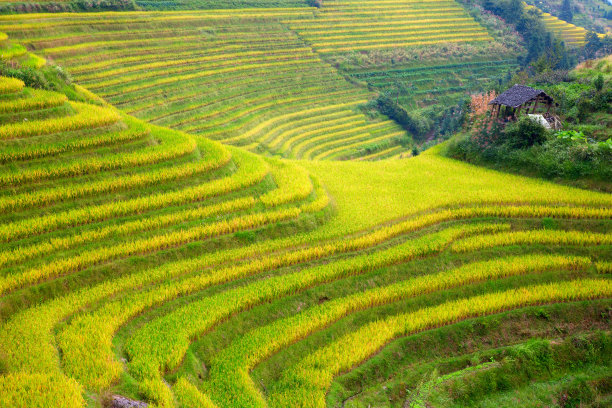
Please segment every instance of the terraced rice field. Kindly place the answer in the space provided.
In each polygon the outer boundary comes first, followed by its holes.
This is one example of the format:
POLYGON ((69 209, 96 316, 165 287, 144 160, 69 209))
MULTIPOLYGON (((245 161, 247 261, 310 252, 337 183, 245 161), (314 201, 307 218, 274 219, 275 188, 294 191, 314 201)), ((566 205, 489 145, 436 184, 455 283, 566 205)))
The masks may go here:
POLYGON ((434 105, 439 106, 451 106, 460 100, 467 98, 469 94, 480 90, 491 80, 503 76, 517 68, 516 60, 487 60, 483 61, 470 61, 439 65, 429 65, 425 66, 412 64, 387 66, 372 68, 355 68, 347 70, 348 75, 358 80, 363 81, 373 88, 388 91, 391 95, 398 94, 397 101, 406 107, 412 109, 418 109, 434 105))
POLYGON ((9 62, 17 63, 23 66, 37 69, 46 65, 46 60, 34 54, 28 52, 28 50, 21 43, 10 41, 7 34, 3 33, 0 33, 0 60, 4 63, 11 63, 9 62))
POLYGON ((612 285, 606 274, 610 272, 612 200, 609 195, 578 190, 480 169, 439 157, 434 151, 411 160, 370 163, 283 161, 268 159, 197 136, 147 124, 92 99, 89 104, 68 101, 62 95, 25 88, 17 80, 1 79, 2 101, 0 196, 2 253, 0 345, 3 373, 0 377, 0 406, 82 407, 96 402, 109 389, 165 407, 324 406, 335 377, 371 358, 378 350, 407 336, 465 320, 536 305, 591 301, 595 308, 609 307, 612 285), (554 229, 541 230, 542 218, 554 229))
POLYGON ((412 40, 415 36, 429 43, 482 41, 488 38, 486 32, 453 1, 378 3, 339 2, 327 3, 321 12, 311 8, 248 9, 171 12, 163 14, 140 12, 102 14, 45 14, 0 17, 0 29, 48 59, 65 67, 79 83, 125 112, 154 124, 203 136, 258 152, 292 158, 321 159, 347 159, 366 156, 410 144, 410 137, 400 128, 385 118, 373 119, 361 113, 359 106, 373 97, 373 93, 348 81, 320 57, 322 52, 341 52, 336 45, 357 50, 372 50, 372 44, 402 47, 421 44, 412 40))
POLYGON ((305 7, 309 4, 304 0, 215 0, 199 1, 193 0, 135 0, 137 6, 143 9, 164 10, 168 9, 172 10, 177 9, 216 9, 261 8, 280 7, 284 8, 289 7, 305 7))
POLYGON ((410 141, 406 132, 389 120, 367 118, 359 109, 373 94, 348 82, 293 33, 278 21, 282 17, 303 15, 309 11, 288 8, 269 10, 228 10, 199 13, 173 13, 165 19, 146 13, 118 13, 107 19, 97 15, 43 15, 30 18, 4 17, 1 24, 3 29, 49 59, 67 68, 77 82, 125 112, 151 123, 262 152, 298 158, 321 157, 319 145, 332 150, 328 156, 341 159, 362 156, 373 143, 381 148, 399 146, 400 141, 410 141))
MULTIPOLYGON (((579 47, 584 45, 587 32, 587 30, 582 27, 580 27, 562 20, 548 13, 542 12, 534 6, 529 5, 525 5, 526 9, 537 10, 541 12, 541 15, 546 28, 552 32, 565 42, 566 45, 570 46, 579 47)), ((600 36, 604 36, 600 34, 600 36)))
POLYGON ((373 160, 401 155, 403 133, 389 120, 369 118, 355 108, 371 94, 345 80, 282 21, 303 16, 301 9, 201 12, 1 16, 0 29, 10 33, 4 49, 29 49, 67 67, 77 80, 78 102, 60 93, 29 88, 16 78, 0 78, 0 407, 101 408, 115 394, 147 402, 155 407, 285 407, 364 406, 392 402, 397 406, 448 406, 449 397, 460 403, 459 389, 469 394, 472 375, 496 375, 526 356, 542 356, 547 374, 530 372, 529 381, 503 382, 488 395, 501 402, 509 391, 532 398, 543 383, 561 393, 575 378, 596 383, 609 381, 610 310, 612 306, 612 196, 493 171, 444 158, 439 146, 409 160, 373 160), (288 160, 258 155, 231 144, 269 153, 310 160, 288 160), (572 350, 572 365, 564 365, 561 358, 572 350), (355 162, 325 159, 361 158, 355 162))
POLYGON ((293 18, 285 19, 288 25, 319 53, 339 53, 369 50, 376 50, 423 45, 431 45, 441 43, 490 41, 491 38, 483 27, 476 23, 472 17, 456 2, 451 0, 377 0, 373 1, 353 0, 328 0, 314 18, 306 20, 293 18))

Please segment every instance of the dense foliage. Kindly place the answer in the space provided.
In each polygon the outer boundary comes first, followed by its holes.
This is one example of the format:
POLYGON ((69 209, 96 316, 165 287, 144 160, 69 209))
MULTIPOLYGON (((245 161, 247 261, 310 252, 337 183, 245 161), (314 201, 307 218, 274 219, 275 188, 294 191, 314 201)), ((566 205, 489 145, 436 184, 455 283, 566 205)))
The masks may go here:
POLYGON ((76 12, 99 11, 127 11, 137 9, 136 3, 132 0, 85 0, 63 1, 58 1, 27 2, 23 1, 7 2, 0 3, 0 13, 35 13, 50 12, 54 13, 61 12, 76 12))
POLYGON ((473 162, 487 163, 495 166, 533 174, 548 178, 576 179, 585 178, 609 182, 612 178, 612 133, 610 129, 611 122, 612 90, 611 82, 605 79, 601 72, 593 76, 584 76, 578 71, 571 74, 549 72, 531 78, 534 86, 545 90, 559 105, 558 110, 564 121, 564 131, 549 131, 538 123, 524 116, 517 121, 506 125, 486 116, 475 120, 472 127, 467 134, 450 143, 448 152, 451 156, 473 162))
POLYGON ((576 25, 598 33, 604 33, 608 31, 612 28, 612 3, 606 0, 528 0, 527 3, 534 5, 546 12, 558 17, 562 20, 572 23, 576 25))
POLYGON ((532 63, 546 64, 553 69, 568 69, 573 65, 571 57, 560 40, 554 38, 551 33, 547 30, 538 13, 537 10, 525 8, 522 1, 518 0, 503 0, 499 1, 485 0, 483 4, 484 8, 494 13, 515 26, 517 31, 522 35, 526 43, 527 55, 518 59, 524 67, 532 63))

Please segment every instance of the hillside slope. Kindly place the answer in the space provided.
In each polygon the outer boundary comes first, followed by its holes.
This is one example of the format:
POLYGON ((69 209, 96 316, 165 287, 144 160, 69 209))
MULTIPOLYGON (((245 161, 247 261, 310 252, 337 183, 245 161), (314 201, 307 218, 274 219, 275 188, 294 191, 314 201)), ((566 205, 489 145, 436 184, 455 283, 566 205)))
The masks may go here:
MULTIPOLYGON (((480 44, 492 39, 455 1, 443 0, 423 3, 405 0, 379 3, 339 0, 327 4, 319 10, 312 8, 253 9, 168 12, 163 15, 141 12, 72 14, 68 13, 0 16, 0 30, 6 31, 10 37, 67 69, 77 81, 123 111, 155 124, 196 134, 261 153, 291 158, 324 159, 383 158, 412 148, 411 135, 381 115, 374 117, 363 113, 359 107, 377 95, 353 80, 348 80, 324 58, 346 52, 373 52, 379 50, 443 44, 480 44), (436 22, 436 28, 429 28, 423 22, 436 22)), ((453 92, 465 93, 479 84, 471 81, 453 92)))
MULTIPOLYGON (((356 161, 306 159, 381 159, 406 150, 406 133, 387 119, 367 115, 357 107, 373 93, 345 78, 316 52, 315 39, 304 39, 288 26, 290 18, 327 21, 312 9, 287 9, 153 13, 0 15, 0 28, 11 36, 1 39, 9 65, 32 68, 17 72, 38 88, 14 78, 0 78, 0 408, 107 408, 117 399, 127 398, 166 408, 378 406, 516 406, 516 396, 549 405, 586 392, 595 402, 609 403, 612 291, 612 195, 501 173, 442 157, 438 147, 406 160, 356 161), (81 85, 53 84, 43 90, 33 79, 43 66, 38 54, 67 67, 81 85)), ((348 19, 360 18, 360 11, 350 11, 348 19)))
POLYGON ((461 319, 537 304, 611 297, 610 281, 601 272, 609 271, 611 197, 489 171, 439 157, 433 151, 411 160, 372 163, 286 162, 266 159, 198 137, 148 125, 105 106, 70 102, 58 94, 24 88, 17 80, 2 79, 3 124, 0 129, 4 165, 0 174, 4 187, 0 207, 2 211, 2 302, 0 406, 45 406, 78 407, 94 403, 106 389, 155 402, 157 406, 261 406, 265 397, 272 406, 321 406, 333 376, 360 362, 397 336, 461 319), (319 338, 310 358, 291 360, 264 397, 247 373, 275 352, 352 314, 384 307, 364 320, 349 320, 345 337, 319 338), (227 336, 203 357, 188 347, 201 336, 214 334, 217 327, 227 336), (453 289, 460 291, 441 302, 428 294, 453 289), (325 372, 325 382, 313 382, 312 363, 325 372), (540 230, 541 218, 555 219, 553 230, 540 230), (430 265, 416 276, 412 271, 413 263, 430 265), (424 302, 405 309, 403 303, 413 298, 424 302), (187 379, 197 382, 197 372, 205 381, 198 390, 187 379), (302 385, 286 388, 297 374, 302 385), (204 374, 196 362, 202 357, 207 362, 204 374), (417 327, 412 324, 414 316, 424 319, 417 327), (328 195, 335 209, 329 213, 328 195), (326 350, 335 350, 331 361, 326 350))

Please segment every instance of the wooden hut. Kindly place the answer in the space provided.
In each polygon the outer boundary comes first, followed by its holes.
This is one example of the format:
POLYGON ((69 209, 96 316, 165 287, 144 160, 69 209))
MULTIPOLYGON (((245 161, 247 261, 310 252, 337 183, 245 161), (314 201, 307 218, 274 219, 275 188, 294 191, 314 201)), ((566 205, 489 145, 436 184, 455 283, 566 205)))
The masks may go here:
POLYGON ((493 106, 492 114, 497 117, 503 114, 504 118, 516 119, 521 113, 528 114, 542 114, 545 119, 550 123, 551 127, 556 128, 560 127, 560 122, 558 118, 549 111, 554 106, 558 106, 551 97, 541 90, 522 85, 517 84, 502 93, 488 104, 493 106), (540 112, 535 111, 540 107, 540 112))

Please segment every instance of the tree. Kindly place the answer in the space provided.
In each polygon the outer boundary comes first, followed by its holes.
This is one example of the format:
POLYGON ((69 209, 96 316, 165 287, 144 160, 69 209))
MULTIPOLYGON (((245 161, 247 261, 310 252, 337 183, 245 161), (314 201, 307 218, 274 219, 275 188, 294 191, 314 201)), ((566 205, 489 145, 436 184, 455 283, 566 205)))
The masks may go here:
POLYGON ((589 31, 586 36, 586 43, 583 50, 583 54, 585 58, 591 59, 596 57, 598 51, 602 48, 603 44, 598 34, 592 31, 589 31))
POLYGON ((572 22, 573 16, 572 8, 570 0, 563 0, 559 17, 561 19, 568 22, 572 22))
POLYGON ((604 79, 602 74, 599 74, 594 81, 593 84, 596 90, 600 93, 603 88, 604 84, 604 79))

